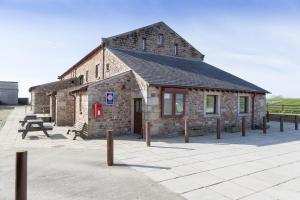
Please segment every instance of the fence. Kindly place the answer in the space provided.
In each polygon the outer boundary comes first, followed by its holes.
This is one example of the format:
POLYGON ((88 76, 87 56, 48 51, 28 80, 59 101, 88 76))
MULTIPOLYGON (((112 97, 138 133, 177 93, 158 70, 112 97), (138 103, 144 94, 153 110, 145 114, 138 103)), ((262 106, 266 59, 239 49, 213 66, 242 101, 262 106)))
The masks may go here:
POLYGON ((294 115, 296 114, 300 114, 300 105, 269 105, 268 103, 267 108, 268 112, 271 114, 290 114, 294 115))

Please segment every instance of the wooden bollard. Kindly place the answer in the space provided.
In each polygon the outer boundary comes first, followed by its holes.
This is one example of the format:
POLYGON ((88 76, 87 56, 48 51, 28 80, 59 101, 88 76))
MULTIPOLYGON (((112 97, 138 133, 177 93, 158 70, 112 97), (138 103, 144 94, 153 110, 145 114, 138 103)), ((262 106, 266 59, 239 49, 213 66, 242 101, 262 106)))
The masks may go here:
POLYGON ((267 112, 267 116, 266 114, 267 120, 267 122, 270 122, 270 115, 268 110, 267 112))
POLYGON ((263 118, 263 133, 266 134, 267 132, 267 118, 265 115, 263 118))
POLYGON ((106 135, 107 139, 107 164, 108 166, 112 166, 113 164, 113 134, 111 130, 108 130, 107 133, 107 137, 106 135))
POLYGON ((284 131, 283 122, 283 116, 280 116, 280 132, 283 132, 284 131))
POLYGON ((298 130, 298 117, 299 116, 295 115, 295 130, 298 130))
POLYGON ((245 130, 245 117, 242 117, 242 136, 245 136, 246 131, 245 130))
POLYGON ((15 187, 15 200, 27 200, 27 151, 16 152, 16 170, 15 187))
POLYGON ((151 134, 150 130, 151 132, 150 127, 150 122, 147 121, 146 124, 146 143, 149 148, 151 145, 151 134))
POLYGON ((184 120, 184 125, 185 133, 184 131, 185 135, 185 143, 189 143, 189 138, 188 125, 187 119, 184 120))
POLYGON ((216 133, 216 137, 217 139, 221 139, 221 131, 220 118, 217 118, 217 124, 216 133))

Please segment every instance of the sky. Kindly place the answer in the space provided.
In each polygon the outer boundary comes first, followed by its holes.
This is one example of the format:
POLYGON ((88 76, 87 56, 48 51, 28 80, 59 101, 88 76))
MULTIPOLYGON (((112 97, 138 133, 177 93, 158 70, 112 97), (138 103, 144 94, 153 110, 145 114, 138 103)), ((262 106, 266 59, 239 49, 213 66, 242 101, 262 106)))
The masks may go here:
POLYGON ((157 22, 163 21, 205 55, 205 62, 213 65, 266 89, 274 95, 279 95, 292 98, 300 98, 300 0, 171 0, 50 0, 0 0, 0 81, 19 81, 19 97, 29 97, 28 87, 57 80, 57 77, 74 64, 100 43, 102 37, 107 37, 125 32, 157 22))

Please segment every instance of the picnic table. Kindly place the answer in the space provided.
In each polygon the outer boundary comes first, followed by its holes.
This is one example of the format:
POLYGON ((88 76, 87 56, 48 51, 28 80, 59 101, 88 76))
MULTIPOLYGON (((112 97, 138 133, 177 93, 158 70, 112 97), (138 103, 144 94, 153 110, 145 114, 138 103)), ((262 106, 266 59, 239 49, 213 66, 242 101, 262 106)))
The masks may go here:
POLYGON ((23 127, 28 120, 33 120, 38 119, 37 116, 38 115, 31 114, 30 115, 26 115, 23 120, 19 121, 19 124, 20 122, 23 127))
POLYGON ((42 119, 34 119, 32 120, 27 120, 26 125, 27 126, 23 126, 17 131, 22 133, 22 138, 23 140, 26 136, 28 132, 41 131, 48 137, 49 137, 47 130, 53 130, 53 126, 49 123, 44 123, 42 119))

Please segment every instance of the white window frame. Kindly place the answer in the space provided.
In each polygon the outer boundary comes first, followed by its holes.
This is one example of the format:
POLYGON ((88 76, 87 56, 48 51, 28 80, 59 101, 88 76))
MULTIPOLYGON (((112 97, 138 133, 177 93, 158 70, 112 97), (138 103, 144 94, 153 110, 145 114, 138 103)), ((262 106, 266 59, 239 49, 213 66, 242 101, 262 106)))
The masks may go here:
POLYGON ((250 94, 238 94, 238 106, 237 104, 238 110, 238 115, 241 116, 246 116, 250 115, 251 112, 250 111, 251 100, 250 96, 251 98, 250 94), (247 113, 240 113, 240 97, 246 97, 248 98, 247 113))
POLYGON ((220 105, 221 93, 219 92, 205 92, 204 95, 204 116, 207 117, 219 117, 220 115, 220 105), (217 100, 216 104, 217 102, 216 109, 217 109, 215 114, 210 114, 206 112, 207 108, 207 96, 209 96, 212 95, 217 96, 217 100))

